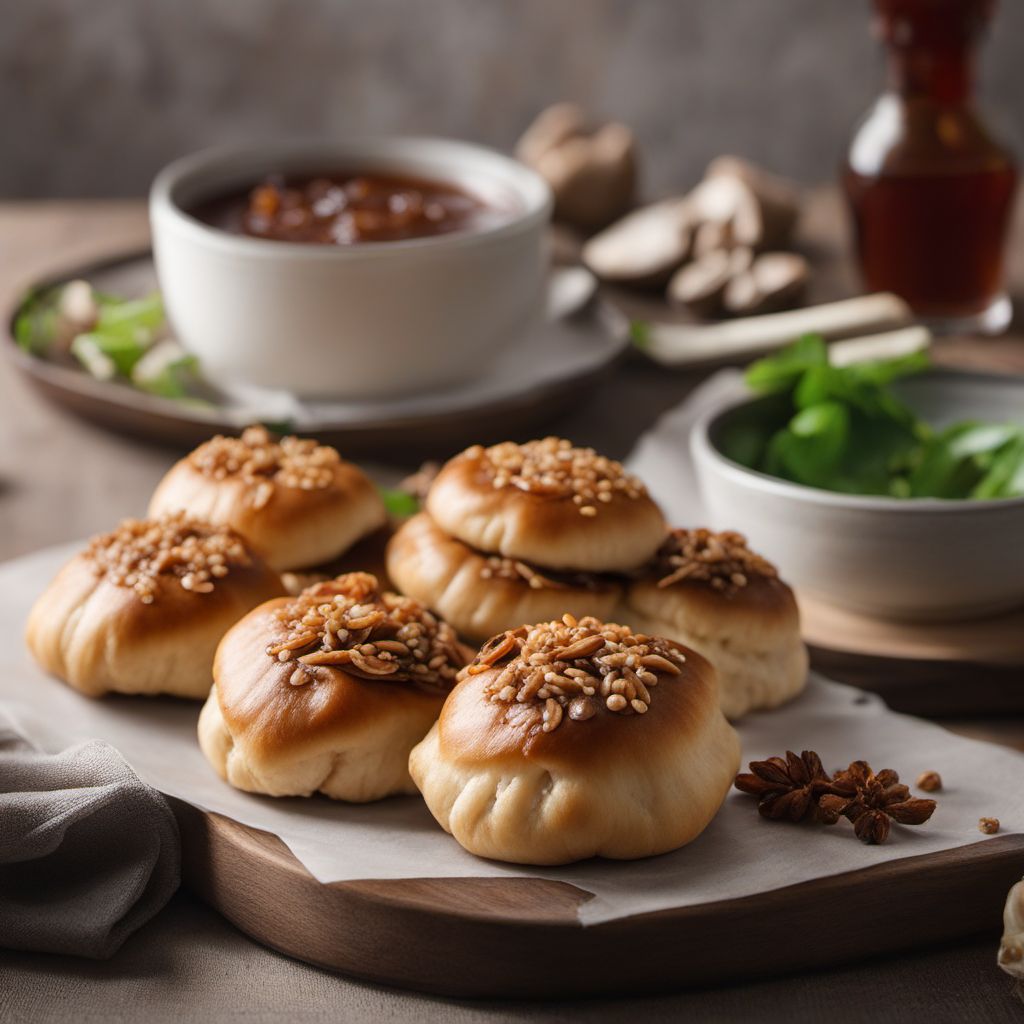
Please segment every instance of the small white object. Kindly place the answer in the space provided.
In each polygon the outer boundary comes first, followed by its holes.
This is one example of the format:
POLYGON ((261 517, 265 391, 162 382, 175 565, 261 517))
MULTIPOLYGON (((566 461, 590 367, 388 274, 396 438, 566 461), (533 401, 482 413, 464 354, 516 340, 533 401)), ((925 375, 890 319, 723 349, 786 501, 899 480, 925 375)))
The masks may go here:
POLYGON ((846 366, 865 361, 892 359, 928 350, 934 337, 926 327, 920 325, 864 337, 852 338, 831 343, 828 351, 830 364, 837 366, 846 366))
POLYGON ((1004 930, 997 960, 998 966, 1008 974, 1020 981, 1024 981, 1024 879, 1012 887, 1008 895, 1003 914, 1004 930))
POLYGON ((166 339, 157 343, 144 354, 133 367, 131 375, 132 379, 136 384, 149 382, 159 377, 169 366, 187 356, 186 352, 175 339, 166 339))
POLYGON ((69 325, 76 327, 79 332, 91 329, 95 324, 99 315, 99 308, 95 300, 92 288, 87 281, 79 279, 70 282, 61 290, 59 302, 59 312, 69 325))
POLYGON ((101 349, 94 339, 87 334, 81 334, 75 337, 71 345, 71 352, 79 361, 90 375, 94 378, 101 381, 108 381, 114 378, 117 373, 116 364, 101 349))
POLYGON ((583 310, 595 295, 597 288, 597 281, 593 274, 580 265, 573 267, 559 267, 552 270, 549 281, 546 309, 546 320, 554 321, 570 317, 583 310))

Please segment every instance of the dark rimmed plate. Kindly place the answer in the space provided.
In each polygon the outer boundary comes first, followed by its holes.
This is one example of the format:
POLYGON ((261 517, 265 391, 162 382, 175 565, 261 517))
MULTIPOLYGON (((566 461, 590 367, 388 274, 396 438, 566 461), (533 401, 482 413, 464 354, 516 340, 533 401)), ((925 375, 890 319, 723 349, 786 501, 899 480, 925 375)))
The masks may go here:
MULTIPOLYGON (((261 399, 240 401, 235 395, 213 405, 193 405, 145 394, 123 383, 98 381, 76 366, 48 361, 25 352, 13 341, 12 323, 24 299, 22 295, 8 319, 7 356, 36 389, 50 401, 76 415, 112 430, 176 446, 191 447, 217 433, 231 433, 256 420, 287 421, 296 430, 342 448, 347 454, 381 452, 400 445, 404 453, 451 450, 471 442, 487 442, 507 438, 554 417, 562 399, 596 382, 624 357, 629 345, 629 325, 623 316, 603 302, 593 302, 576 315, 545 324, 500 358, 489 377, 452 391, 370 403, 316 401, 299 403, 292 415, 279 415, 280 402, 272 402, 273 414, 265 415, 261 399)), ((73 267, 36 282, 29 292, 82 278, 106 293, 131 297, 156 289, 156 276, 149 250, 73 267)))

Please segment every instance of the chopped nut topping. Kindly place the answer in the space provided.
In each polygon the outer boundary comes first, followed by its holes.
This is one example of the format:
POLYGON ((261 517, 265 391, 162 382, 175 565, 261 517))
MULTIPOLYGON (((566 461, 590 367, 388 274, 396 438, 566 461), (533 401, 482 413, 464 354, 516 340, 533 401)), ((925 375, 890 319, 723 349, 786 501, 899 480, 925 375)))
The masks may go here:
POLYGON ((613 583, 612 575, 580 572, 555 572, 546 569, 541 570, 523 561, 494 555, 485 555, 483 564, 480 569, 480 577, 484 579, 500 579, 527 584, 532 589, 544 589, 563 590, 572 588, 593 591, 604 589, 613 583))
POLYGON ((494 489, 513 487, 540 497, 555 499, 571 499, 584 517, 597 517, 601 506, 620 496, 635 500, 647 496, 647 491, 641 481, 626 472, 619 462, 597 454, 592 448, 575 448, 568 440, 548 437, 522 444, 506 442, 487 448, 477 445, 466 450, 462 457, 477 461, 490 478, 494 489))
POLYGON ((921 790, 927 792, 932 792, 942 790, 942 779, 938 772, 934 771, 925 771, 917 778, 916 787, 921 790))
POLYGON ((251 565, 252 559, 242 539, 229 529, 210 525, 179 511, 149 520, 126 519, 111 533, 93 538, 84 554, 96 573, 115 585, 132 588, 144 604, 152 604, 156 597, 159 576, 176 577, 184 590, 201 594, 213 592, 216 579, 226 577, 233 567, 251 565))
POLYGON ((645 573, 658 576, 658 587, 667 587, 683 580, 694 580, 707 582, 714 588, 726 593, 732 593, 747 585, 752 577, 777 578, 778 574, 776 567, 761 556, 750 550, 744 535, 731 531, 716 533, 704 528, 694 529, 673 529, 656 555, 651 566, 645 573))
POLYGON ((295 662, 296 667, 288 682, 297 687, 313 680, 317 666, 343 666, 347 673, 368 679, 408 682, 429 690, 449 690, 465 661, 453 630, 413 599, 380 590, 377 578, 368 573, 350 573, 310 587, 274 614, 281 627, 281 636, 267 647, 266 654, 282 662, 295 662))
POLYGON ((978 825, 979 832, 989 835, 993 835, 999 832, 1000 826, 1000 820, 990 817, 980 817, 978 825))
POLYGON ((644 714, 651 703, 650 689, 658 685, 660 675, 679 675, 686 660, 682 652, 665 640, 631 632, 630 628, 586 617, 578 621, 566 613, 562 620, 522 627, 495 636, 485 644, 474 661, 460 672, 459 678, 478 674, 500 665, 502 670, 486 687, 486 695, 494 702, 544 705, 543 731, 552 731, 563 721, 565 710, 572 721, 584 721, 594 716, 600 704, 615 713, 644 714))
POLYGON ((484 579, 502 579, 514 582, 524 582, 533 589, 566 589, 566 585, 539 571, 522 561, 498 556, 487 556, 480 570, 480 576, 484 579))
POLYGON ((316 441, 289 436, 275 441, 264 427, 254 426, 246 429, 239 438, 217 436, 199 446, 188 458, 193 469, 216 480, 239 478, 252 487, 251 501, 255 508, 263 508, 272 497, 275 485, 306 490, 325 489, 332 484, 336 467, 341 463, 340 456, 334 448, 318 445, 316 441))

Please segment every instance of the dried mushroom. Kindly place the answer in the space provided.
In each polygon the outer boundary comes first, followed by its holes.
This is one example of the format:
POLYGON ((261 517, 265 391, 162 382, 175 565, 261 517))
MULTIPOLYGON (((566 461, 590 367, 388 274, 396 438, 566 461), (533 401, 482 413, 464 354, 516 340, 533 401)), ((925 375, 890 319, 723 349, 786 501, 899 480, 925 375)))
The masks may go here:
MULTIPOLYGON (((731 156, 723 156, 711 161, 705 173, 704 185, 709 191, 719 190, 719 202, 733 202, 731 221, 735 244, 746 245, 759 250, 784 249, 791 245, 800 209, 799 192, 794 185, 739 158, 731 156)), ((710 202, 706 195, 704 202, 710 202)))
POLYGON ((789 308, 801 301, 810 272, 805 258, 789 251, 799 211, 799 193, 793 185, 735 157, 720 157, 710 164, 702 181, 685 196, 671 198, 640 208, 593 237, 583 247, 582 260, 603 281, 637 287, 656 287, 666 284, 669 303, 702 318, 755 315, 789 308))
POLYGON ((726 292, 732 281, 749 267, 752 259, 751 250, 745 248, 713 250, 683 266, 672 277, 667 288, 667 298, 673 306, 685 308, 697 316, 704 318, 712 318, 722 314, 726 292))
POLYGON ((673 273, 689 256, 695 224, 691 207, 685 199, 673 198, 645 206, 629 214, 589 240, 583 247, 582 258, 586 266, 603 281, 642 287, 657 287, 665 284, 673 273))
POLYGON ((753 315, 779 311, 793 306, 800 300, 805 290, 810 273, 807 260, 799 254, 787 252, 771 252, 758 255, 748 267, 733 275, 724 290, 723 303, 725 310, 732 315, 753 315))
POLYGON ((516 149, 518 158, 536 170, 550 184, 555 200, 555 219, 588 231, 603 227, 628 210, 633 202, 636 183, 636 145, 632 131, 620 122, 607 122, 595 128, 590 125, 584 111, 574 104, 561 103, 544 110, 523 135, 516 149))

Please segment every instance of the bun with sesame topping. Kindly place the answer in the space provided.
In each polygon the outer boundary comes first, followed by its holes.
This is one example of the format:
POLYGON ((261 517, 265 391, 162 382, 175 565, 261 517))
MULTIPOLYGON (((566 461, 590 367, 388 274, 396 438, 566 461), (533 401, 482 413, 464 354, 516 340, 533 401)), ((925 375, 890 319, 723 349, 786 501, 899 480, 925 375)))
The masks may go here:
POLYGON ((559 617, 565 610, 575 615, 611 616, 623 593, 621 580, 592 574, 570 574, 538 570, 523 561, 484 554, 445 533, 426 513, 420 513, 401 525, 387 546, 387 572, 401 591, 417 599, 446 619, 465 639, 478 643, 511 626, 559 617))
POLYGON ((126 520, 114 532, 96 538, 61 571, 32 607, 26 629, 26 643, 39 665, 90 697, 113 692, 128 694, 165 694, 203 700, 210 690, 215 649, 226 631, 251 608, 285 591, 279 577, 231 530, 215 527, 179 512, 150 520, 126 520))
POLYGON ((465 849, 479 856, 521 864, 558 865, 593 857, 631 859, 663 853, 693 841, 711 821, 723 801, 739 767, 740 740, 719 709, 714 669, 705 659, 675 643, 591 618, 577 620, 568 614, 562 619, 508 631, 492 638, 464 670, 431 731, 410 753, 410 772, 435 818, 465 849))
POLYGON ((449 461, 434 480, 426 499, 426 511, 444 531, 483 553, 519 560, 540 568, 559 571, 603 573, 630 570, 650 558, 663 540, 667 529, 661 512, 639 480, 625 472, 621 464, 587 449, 573 447, 569 441, 551 437, 522 444, 507 442, 489 447, 473 446, 449 461))
POLYGON ((226 634, 217 651, 214 670, 215 684, 199 718, 200 747, 219 775, 238 789, 275 796, 306 796, 316 793, 351 802, 367 802, 395 794, 416 792, 408 772, 408 751, 428 732, 469 653, 458 644, 453 630, 414 600, 381 590, 374 575, 353 572, 307 589, 297 596, 270 601, 253 610, 226 634))
POLYGON ((775 566, 749 548, 743 535, 733 532, 715 533, 705 529, 673 529, 656 556, 627 588, 621 616, 637 628, 669 637, 702 653, 718 670, 721 705, 728 718, 736 719, 752 710, 775 707, 798 695, 807 683, 808 655, 801 638, 799 612, 792 590, 779 577, 775 566))
POLYGON ((307 439, 285 437, 275 441, 263 427, 249 427, 239 438, 215 437, 178 462, 163 478, 150 501, 150 516, 180 509, 236 530, 276 571, 299 570, 329 562, 387 523, 387 511, 372 482, 360 468, 341 459, 336 450, 307 439))

